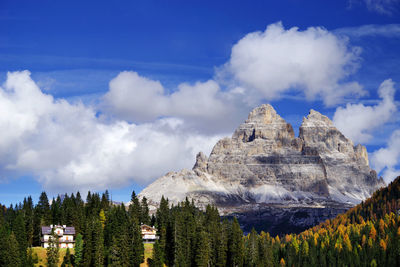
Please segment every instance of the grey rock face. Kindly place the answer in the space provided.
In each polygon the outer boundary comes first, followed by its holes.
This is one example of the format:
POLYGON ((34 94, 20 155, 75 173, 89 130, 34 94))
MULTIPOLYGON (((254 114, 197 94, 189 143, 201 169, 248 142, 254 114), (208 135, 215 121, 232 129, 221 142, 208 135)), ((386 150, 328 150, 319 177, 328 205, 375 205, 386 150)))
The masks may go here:
POLYGON ((243 209, 243 211, 238 211, 226 216, 227 217, 236 216, 244 232, 248 233, 254 228, 259 232, 263 231, 268 232, 273 236, 301 232, 319 223, 331 218, 335 217, 341 213, 345 212, 350 206, 339 203, 331 203, 329 207, 322 207, 292 206, 285 206, 273 204, 256 204, 256 206, 251 209, 243 209))
POLYGON ((174 204, 188 197, 193 199, 199 205, 215 204, 224 214, 232 213, 244 205, 249 209, 256 204, 274 204, 300 205, 304 207, 325 207, 333 203, 343 203, 350 206, 360 202, 371 195, 375 190, 384 185, 383 179, 378 179, 375 171, 371 170, 368 164, 368 156, 365 147, 360 145, 354 146, 352 142, 336 129, 329 118, 313 110, 309 114, 303 121, 299 131, 299 137, 295 137, 292 126, 277 114, 271 105, 262 105, 253 110, 249 115, 247 120, 237 128, 231 138, 225 138, 217 142, 208 158, 202 153, 198 154, 193 169, 169 173, 152 183, 138 195, 148 198, 151 204, 156 205, 164 194, 174 204))

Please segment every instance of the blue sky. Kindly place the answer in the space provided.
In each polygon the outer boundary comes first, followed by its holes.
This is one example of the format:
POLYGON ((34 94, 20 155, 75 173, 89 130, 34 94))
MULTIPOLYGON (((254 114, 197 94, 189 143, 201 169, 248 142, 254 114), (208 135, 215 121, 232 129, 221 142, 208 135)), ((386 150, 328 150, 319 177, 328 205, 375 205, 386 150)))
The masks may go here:
POLYGON ((400 75, 400 0, 354 1, 116 1, 4 1, 0 3, 0 85, 4 93, 0 129, 4 132, 0 146, 0 203, 10 204, 21 200, 26 193, 36 197, 43 189, 52 195, 63 192, 110 189, 115 200, 128 201, 132 189, 139 191, 150 182, 169 171, 192 167, 195 153, 201 150, 209 153, 216 140, 231 133, 253 107, 269 101, 296 130, 311 107, 337 121, 358 112, 359 119, 337 127, 351 134, 355 142, 366 145, 374 166, 389 181, 399 170, 398 108, 400 75), (292 50, 314 48, 316 60, 302 59, 292 50), (246 71, 255 67, 261 72, 260 77, 249 76, 246 71), (248 54, 260 59, 255 66, 248 63, 248 54), (315 71, 315 75, 303 78, 293 74, 315 71), (300 68, 287 64, 294 56, 300 68), (268 71, 271 62, 278 62, 277 67, 268 71), (254 45, 260 46, 260 51, 250 52, 254 45), (368 121, 368 113, 377 116, 368 121), (251 39, 244 37, 256 32, 251 39), (278 32, 278 40, 273 35, 274 31, 278 32), (192 100, 204 101, 199 105, 192 100), (393 81, 382 84, 387 78, 393 81))

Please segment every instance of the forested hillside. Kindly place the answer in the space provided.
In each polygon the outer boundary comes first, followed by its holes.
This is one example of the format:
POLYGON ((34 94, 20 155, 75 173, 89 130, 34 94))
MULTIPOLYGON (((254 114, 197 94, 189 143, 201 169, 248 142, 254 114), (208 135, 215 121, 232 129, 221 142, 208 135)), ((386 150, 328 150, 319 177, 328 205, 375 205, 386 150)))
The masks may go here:
POLYGON ((28 247, 40 245, 40 225, 63 224, 75 226, 78 235, 77 239, 82 238, 83 242, 77 242, 74 256, 68 256, 67 263, 73 266, 138 266, 144 261, 140 227, 142 223, 156 226, 160 239, 154 244, 153 258, 148 261, 150 266, 233 266, 400 266, 400 176, 387 187, 375 192, 372 197, 344 214, 301 233, 273 237, 264 232, 258 233, 253 231, 245 237, 237 220, 221 220, 217 208, 209 206, 203 212, 188 200, 174 206, 169 204, 167 199, 162 198, 159 207, 154 216, 150 217, 146 199, 139 200, 133 192, 132 197, 132 204, 127 207, 110 203, 107 191, 103 195, 89 193, 85 202, 81 198, 80 194, 65 195, 52 200, 50 205, 45 192, 35 206, 29 196, 22 203, 8 208, 1 206, 0 219, 0 266, 33 266, 35 258, 28 247))
POLYGON ((387 187, 377 191, 371 198, 336 218, 323 223, 299 234, 272 237, 267 233, 262 232, 258 235, 254 230, 244 238, 238 223, 235 219, 231 222, 225 221, 221 222, 217 210, 208 206, 205 213, 200 212, 191 204, 187 201, 173 208, 168 209, 167 201, 163 199, 156 216, 161 238, 155 247, 154 266, 161 266, 161 261, 170 266, 313 266, 400 266, 400 176, 387 187))
POLYGON ((75 255, 66 261, 71 262, 76 266, 100 266, 104 265, 117 266, 139 266, 144 259, 143 255, 144 251, 140 229, 140 223, 151 224, 146 199, 140 203, 135 194, 132 194, 132 204, 128 208, 123 205, 111 205, 107 191, 100 197, 97 193, 93 194, 89 192, 85 202, 81 198, 80 194, 65 195, 52 200, 50 205, 45 191, 41 194, 39 202, 34 207, 31 197, 24 199, 23 203, 7 208, 1 205, 0 220, 0 266, 33 266, 35 257, 28 248, 32 246, 40 246, 40 226, 54 224, 74 226, 77 233, 75 255), (83 243, 77 240, 83 239, 83 243))

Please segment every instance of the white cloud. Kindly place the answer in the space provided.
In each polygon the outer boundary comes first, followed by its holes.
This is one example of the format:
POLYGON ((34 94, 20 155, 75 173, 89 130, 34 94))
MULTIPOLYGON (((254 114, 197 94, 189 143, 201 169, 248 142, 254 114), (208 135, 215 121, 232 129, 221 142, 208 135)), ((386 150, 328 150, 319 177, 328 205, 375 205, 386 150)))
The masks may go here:
MULTIPOLYGON (((360 47, 349 47, 346 39, 342 39, 322 28, 309 28, 304 31, 294 28, 285 30, 281 23, 271 24, 264 32, 250 33, 233 46, 230 61, 216 71, 215 80, 190 84, 184 82, 170 92, 159 82, 128 71, 122 72, 110 82, 109 91, 102 97, 101 116, 96 115, 98 110, 81 102, 71 103, 63 99, 55 99, 50 95, 43 93, 27 71, 9 73, 6 82, 0 90, 0 173, 34 174, 47 189, 62 191, 112 188, 134 181, 141 184, 145 184, 169 171, 191 166, 198 151, 208 153, 223 133, 230 132, 243 120, 250 109, 265 99, 269 100, 278 99, 287 93, 301 92, 309 99, 322 99, 326 105, 333 105, 350 96, 359 96, 365 93, 357 82, 348 81, 348 77, 359 68, 360 47)), ((351 105, 337 110, 337 117, 348 115, 350 111, 360 115, 356 122, 350 121, 354 140, 368 140, 370 136, 369 128, 381 126, 393 112, 393 84, 386 80, 379 90, 382 100, 377 106, 351 105), (367 112, 374 115, 381 114, 375 125, 361 115, 367 112)))
POLYGON ((123 185, 133 181, 143 184, 147 183, 168 171, 181 169, 194 163, 195 154, 199 151, 209 152, 219 136, 209 136, 197 134, 186 131, 182 121, 174 118, 156 120, 155 122, 140 125, 130 124, 124 121, 109 121, 96 117, 95 110, 80 103, 72 104, 62 99, 55 99, 50 95, 44 94, 30 77, 30 72, 20 72, 8 73, 7 80, 0 92, 0 172, 20 174, 27 173, 35 175, 47 190, 61 191, 105 189, 123 185))
POLYGON ((357 143, 365 143, 372 139, 371 131, 372 132, 383 125, 390 120, 397 110, 396 104, 394 100, 394 95, 395 93, 394 82, 390 79, 383 81, 378 90, 378 93, 381 99, 377 105, 371 106, 366 106, 362 104, 347 104, 346 107, 338 107, 333 117, 333 121, 336 127, 346 136, 357 143))
POLYGON ((371 164, 378 173, 382 172, 382 175, 387 183, 391 182, 395 178, 400 175, 399 163, 400 161, 400 130, 395 130, 392 134, 387 144, 386 148, 382 148, 372 153, 371 164))
MULTIPOLYGON (((378 13, 384 15, 388 15, 390 16, 394 14, 398 9, 400 2, 399 0, 360 0, 364 2, 369 11, 377 12, 378 13)), ((354 0, 350 1, 354 3, 354 0)))
POLYGON ((304 31, 300 31, 297 27, 285 30, 280 22, 268 26, 264 32, 255 32, 248 34, 233 46, 230 61, 221 68, 217 74, 220 79, 235 80, 235 85, 246 89, 246 95, 254 99, 264 98, 268 100, 278 99, 286 92, 294 90, 302 91, 309 100, 321 97, 326 105, 330 106, 339 103, 346 96, 358 96, 366 94, 357 82, 345 82, 346 78, 358 69, 360 48, 356 47, 349 47, 346 39, 340 38, 322 28, 316 27, 311 27, 304 31))
POLYGON ((327 106, 338 104, 345 98, 351 96, 360 96, 366 93, 358 83, 353 81, 346 81, 349 75, 356 71, 359 66, 359 56, 361 49, 357 47, 349 47, 346 38, 340 38, 324 29, 312 27, 302 32, 296 27, 285 30, 280 22, 268 26, 264 32, 256 32, 248 34, 233 46, 229 62, 217 69, 214 80, 192 84, 182 83, 170 93, 165 89, 161 83, 141 76, 137 73, 132 71, 122 72, 110 82, 110 89, 103 99, 103 109, 119 118, 133 122, 148 122, 161 117, 179 117, 198 131, 204 132, 218 132, 223 129, 232 128, 240 122, 237 118, 243 117, 249 108, 259 104, 263 99, 268 101, 281 98, 285 93, 300 91, 310 100, 321 98, 327 106), (220 89, 223 84, 225 90, 220 89))
POLYGON ((370 36, 377 37, 375 36, 392 37, 399 37, 400 35, 400 24, 390 24, 380 25, 374 24, 370 24, 368 25, 364 25, 357 27, 350 27, 340 28, 335 30, 334 33, 340 35, 347 35, 353 37, 360 38, 366 36, 370 36))
POLYGON ((167 107, 167 102, 164 96, 164 89, 159 81, 154 81, 144 77, 140 76, 135 72, 130 72, 126 71, 120 73, 117 77, 111 80, 110 85, 110 89, 104 97, 106 102, 114 113, 116 113, 119 117, 127 120, 146 121, 153 120, 160 116, 167 107))
POLYGON ((215 81, 211 80, 204 82, 196 82, 195 84, 181 83, 173 93, 167 93, 159 81, 155 81, 138 75, 138 73, 131 71, 122 72, 110 82, 110 89, 104 97, 103 108, 117 117, 126 120, 134 122, 149 122, 161 117, 178 117, 184 120, 188 127, 191 123, 197 131, 205 132, 203 131, 220 132, 228 126, 232 126, 238 122, 238 109, 233 106, 232 94, 228 94, 221 91, 220 87, 215 81))

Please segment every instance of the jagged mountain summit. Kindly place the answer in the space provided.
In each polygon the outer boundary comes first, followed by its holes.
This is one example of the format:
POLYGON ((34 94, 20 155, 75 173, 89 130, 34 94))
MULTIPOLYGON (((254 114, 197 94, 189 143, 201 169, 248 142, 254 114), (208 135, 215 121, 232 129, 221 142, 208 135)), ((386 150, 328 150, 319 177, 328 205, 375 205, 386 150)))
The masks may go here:
POLYGON ((258 209, 262 206, 297 207, 334 207, 353 206, 370 196, 373 192, 385 184, 369 166, 366 148, 361 145, 356 145, 336 129, 329 118, 312 109, 299 128, 299 136, 295 137, 292 126, 279 116, 271 105, 265 104, 254 109, 249 115, 247 120, 236 129, 231 138, 225 138, 217 142, 208 158, 201 152, 197 155, 196 162, 192 170, 183 170, 179 172, 171 172, 158 179, 142 191, 138 196, 147 198, 151 205, 157 205, 163 195, 175 204, 188 197, 198 205, 214 204, 225 214, 241 211, 258 209))

